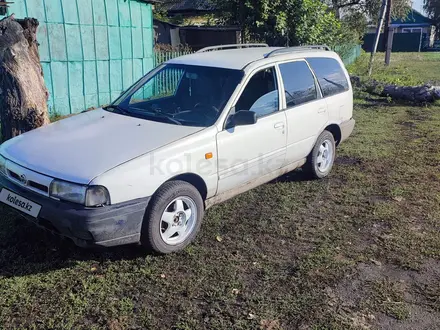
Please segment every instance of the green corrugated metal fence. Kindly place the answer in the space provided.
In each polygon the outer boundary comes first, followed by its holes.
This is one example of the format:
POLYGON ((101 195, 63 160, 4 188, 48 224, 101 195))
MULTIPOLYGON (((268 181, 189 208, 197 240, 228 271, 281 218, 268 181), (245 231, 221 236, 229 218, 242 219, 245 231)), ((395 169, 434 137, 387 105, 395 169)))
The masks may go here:
MULTIPOLYGON (((394 33, 393 37, 392 52, 418 52, 419 48, 424 49, 429 45, 429 39, 425 33, 421 35, 420 33, 394 33)), ((369 33, 364 36, 364 42, 362 48, 367 52, 371 52, 374 44, 375 34, 369 33)), ((381 52, 385 51, 384 42, 384 35, 383 32, 380 36, 377 51, 381 52)))
POLYGON ((117 97, 135 81, 154 67, 152 7, 148 4, 134 0, 15 0, 9 10, 9 14, 14 13, 18 18, 29 17, 37 18, 40 23, 37 38, 40 45, 39 50, 46 84, 50 94, 49 103, 50 112, 63 115, 78 112, 88 108, 106 104, 117 97))
POLYGON ((336 52, 337 52, 346 66, 352 64, 361 54, 361 45, 353 45, 349 44, 347 45, 341 45, 333 47, 331 48, 336 52))

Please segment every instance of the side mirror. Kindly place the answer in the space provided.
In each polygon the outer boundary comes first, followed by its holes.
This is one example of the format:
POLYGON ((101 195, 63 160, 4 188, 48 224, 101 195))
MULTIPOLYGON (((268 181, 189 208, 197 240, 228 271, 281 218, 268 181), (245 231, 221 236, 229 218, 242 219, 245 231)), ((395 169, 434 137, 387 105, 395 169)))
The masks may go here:
POLYGON ((241 126, 252 125, 256 123, 257 123, 257 117, 255 112, 251 111, 244 110, 240 110, 234 114, 232 118, 232 122, 233 126, 241 126))

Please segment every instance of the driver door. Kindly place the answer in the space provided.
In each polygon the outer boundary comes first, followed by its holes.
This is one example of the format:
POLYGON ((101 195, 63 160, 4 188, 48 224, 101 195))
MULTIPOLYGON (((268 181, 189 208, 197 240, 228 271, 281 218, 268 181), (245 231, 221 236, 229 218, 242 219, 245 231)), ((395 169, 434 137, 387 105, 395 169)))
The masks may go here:
POLYGON ((228 127, 217 134, 218 158, 218 194, 241 186, 282 167, 285 163, 287 138, 286 129, 286 116, 280 109, 280 97, 278 73, 276 67, 272 66, 255 72, 248 81, 230 114, 231 117, 237 110, 254 111, 257 116, 257 121, 254 125, 232 127, 228 127))

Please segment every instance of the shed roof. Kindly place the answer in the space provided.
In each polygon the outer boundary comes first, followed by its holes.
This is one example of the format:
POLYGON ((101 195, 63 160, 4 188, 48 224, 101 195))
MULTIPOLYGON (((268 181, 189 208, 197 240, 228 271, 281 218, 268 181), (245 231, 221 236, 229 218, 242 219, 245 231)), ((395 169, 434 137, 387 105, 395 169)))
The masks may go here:
POLYGON ((418 24, 423 25, 433 25, 432 20, 422 14, 416 10, 415 9, 411 9, 408 14, 404 19, 400 18, 392 19, 392 20, 391 24, 396 25, 402 26, 406 25, 410 25, 414 26, 418 24))
POLYGON ((175 13, 193 11, 210 11, 215 9, 214 3, 210 0, 164 0, 163 4, 166 10, 171 13, 175 13))
POLYGON ((158 3, 162 3, 162 0, 135 0, 141 2, 154 4, 158 3))

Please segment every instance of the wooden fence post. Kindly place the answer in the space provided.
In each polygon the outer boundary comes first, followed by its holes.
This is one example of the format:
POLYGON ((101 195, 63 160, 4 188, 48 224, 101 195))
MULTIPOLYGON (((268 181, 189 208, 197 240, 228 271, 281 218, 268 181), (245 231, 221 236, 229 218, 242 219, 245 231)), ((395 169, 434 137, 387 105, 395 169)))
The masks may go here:
POLYGON ((372 68, 374 59, 375 52, 376 53, 382 28, 383 23, 386 9, 387 5, 387 0, 382 0, 382 4, 380 13, 378 21, 378 25, 376 31, 375 39, 369 63, 368 76, 371 76, 372 72, 372 68))

